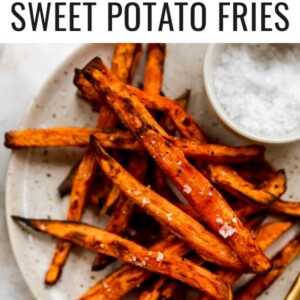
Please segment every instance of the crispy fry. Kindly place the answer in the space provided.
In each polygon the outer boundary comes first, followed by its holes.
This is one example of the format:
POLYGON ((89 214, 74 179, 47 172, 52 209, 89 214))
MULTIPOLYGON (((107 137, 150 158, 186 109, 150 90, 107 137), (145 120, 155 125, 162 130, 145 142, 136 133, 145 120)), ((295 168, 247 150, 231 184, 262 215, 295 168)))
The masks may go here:
POLYGON ((105 101, 104 99, 103 101, 103 95, 99 94, 90 83, 86 80, 85 79, 83 74, 81 70, 79 69, 75 69, 74 72, 74 77, 73 82, 78 89, 78 95, 86 101, 91 104, 93 111, 99 111, 100 107, 105 101))
MULTIPOLYGON (((142 283, 144 281, 149 278, 152 272, 126 264, 125 264, 102 280, 95 285, 82 296, 79 300, 91 300, 98 299, 100 294, 103 298, 103 300, 116 300, 120 298, 142 283), (107 288, 111 289, 111 293, 107 293, 107 288)), ((159 251, 173 255, 181 256, 187 253, 189 249, 183 242, 179 241, 172 234, 150 248, 150 250, 159 251)))
MULTIPOLYGON (((278 221, 273 221, 275 222, 270 222, 262 225, 257 229, 255 235, 258 242, 260 246, 263 250, 267 248, 270 245, 279 237, 290 228, 293 224, 292 222, 278 221)), ((218 269, 215 273, 226 282, 232 285, 242 276, 242 273, 222 269, 218 269)), ((210 300, 211 298, 205 295, 200 298, 202 300, 210 300)))
POLYGON ((276 197, 271 194, 263 189, 259 189, 257 188, 249 182, 246 181, 235 172, 232 172, 230 168, 226 166, 222 165, 216 165, 210 164, 208 167, 209 174, 208 175, 215 183, 231 193, 235 195, 239 198, 247 201, 250 199, 257 203, 264 205, 268 205, 275 201, 276 197))
POLYGON ((269 247, 276 239, 290 228, 291 228, 293 224, 292 222, 284 221, 275 221, 264 224, 256 230, 255 235, 256 238, 260 246, 263 250, 269 247))
MULTIPOLYGON (((121 149, 126 150, 139 151, 144 150, 143 146, 137 141, 131 133, 123 131, 104 129, 75 128, 61 127, 46 129, 34 129, 11 131, 6 134, 5 146, 11 148, 15 149, 31 147, 86 147, 88 143, 89 137, 93 133, 105 148, 121 149)), ((235 163, 259 159, 262 157, 264 149, 259 146, 248 146, 234 147, 209 144, 203 145, 196 141, 191 141, 170 136, 167 139, 181 149, 187 156, 199 158, 210 162, 235 163)))
POLYGON ((133 76, 138 62, 141 54, 141 44, 132 44, 128 43, 126 44, 116 44, 112 61, 111 65, 111 69, 112 73, 116 75, 118 79, 124 82, 132 82, 133 76))
POLYGON ((240 269, 245 267, 228 246, 215 236, 208 231, 200 224, 163 198, 150 189, 144 186, 135 179, 104 151, 95 139, 91 137, 92 144, 96 152, 96 158, 101 168, 110 178, 114 183, 118 185, 123 192, 137 204, 155 218, 159 222, 183 239, 205 259, 224 266, 240 269), (220 249, 218 252, 214 249, 220 249))
POLYGON ((153 95, 159 95, 161 90, 163 78, 163 69, 165 57, 165 52, 166 48, 165 44, 148 44, 148 51, 147 60, 144 73, 144 79, 143 90, 153 95))
MULTIPOLYGON (((171 135, 174 135, 176 131, 176 126, 170 117, 165 113, 164 113, 159 122, 160 126, 165 129, 166 132, 171 135)), ((186 91, 181 94, 181 95, 174 99, 175 102, 179 104, 186 110, 190 99, 190 90, 186 90, 186 91)))
POLYGON ((232 246, 239 256, 245 262, 257 273, 265 273, 270 270, 271 265, 268 259, 261 250, 253 239, 249 231, 245 229, 226 202, 213 186, 186 160, 182 152, 165 139, 167 135, 162 128, 158 125, 135 95, 127 93, 124 85, 124 98, 116 96, 113 84, 107 85, 112 75, 111 73, 107 79, 109 72, 100 59, 95 59, 84 68, 84 75, 93 83, 95 88, 107 93, 107 101, 113 108, 123 122, 136 136, 159 165, 169 176, 188 200, 203 218, 203 219, 213 230, 219 234, 223 233, 225 224, 230 227, 231 236, 226 235, 226 240, 228 244, 232 246), (216 221, 216 216, 220 217, 224 221, 223 225, 216 221), (175 166, 180 162, 180 168, 175 166), (232 223, 232 218, 238 221, 232 223))
POLYGON ((146 249, 130 241, 113 234, 109 233, 98 228, 83 224, 74 223, 63 221, 33 220, 17 217, 13 217, 15 221, 21 222, 36 230, 53 235, 61 239, 69 241, 94 251, 115 257, 121 260, 149 270, 153 272, 158 272, 162 274, 170 276, 188 284, 208 294, 216 299, 231 299, 231 293, 229 286, 220 281, 217 276, 187 260, 182 260, 180 257, 146 249), (193 276, 188 276, 185 274, 193 274, 193 276))
MULTIPOLYGON (((87 198, 88 191, 91 184, 92 179, 96 170, 95 158, 92 152, 88 150, 85 155, 84 155, 76 173, 72 190, 70 198, 69 211, 68 209, 67 219, 74 221, 80 221, 87 198)), ((62 268, 68 256, 69 252, 71 248, 71 243, 59 240, 51 263, 45 277, 45 283, 51 285, 55 284, 59 277, 62 271, 62 268)))
POLYGON ((285 171, 283 170, 279 170, 264 184, 263 189, 268 192, 275 196, 277 198, 278 198, 284 194, 286 190, 286 183, 287 179, 286 178, 285 171))
POLYGON ((261 160, 255 162, 247 163, 240 165, 240 164, 233 166, 234 170, 242 177, 256 186, 259 186, 265 182, 269 180, 275 175, 275 171, 273 167, 267 162, 265 160, 261 160))
POLYGON ((272 259, 274 267, 272 271, 265 277, 257 277, 252 280, 244 286, 237 291, 235 299, 240 300, 250 300, 255 299, 273 283, 284 271, 289 264, 299 255, 300 249, 300 237, 298 236, 290 242, 272 259))
MULTIPOLYGON (((180 286, 180 282, 176 280, 175 280, 168 277, 162 276, 156 280, 150 287, 146 289, 139 295, 138 300, 153 300, 168 299, 172 298, 175 292, 180 286)), ((191 257, 190 255, 189 259, 193 262, 200 266, 203 265, 204 261, 200 259, 198 255, 194 255, 191 257)))
POLYGON ((270 211, 276 213, 284 214, 292 216, 299 217, 300 215, 300 204, 299 200, 298 202, 284 201, 279 199, 274 202, 273 202, 269 208, 270 211))
MULTIPOLYGON (((141 44, 117 44, 115 48, 114 53, 112 64, 112 72, 117 75, 120 80, 126 82, 131 82, 134 75, 137 64, 141 55, 141 44)), ((75 85, 78 88, 80 96, 90 103, 95 111, 99 111, 100 105, 106 104, 104 98, 103 100, 103 95, 99 94, 89 82, 85 79, 81 70, 75 68, 75 75, 73 81, 75 85)))

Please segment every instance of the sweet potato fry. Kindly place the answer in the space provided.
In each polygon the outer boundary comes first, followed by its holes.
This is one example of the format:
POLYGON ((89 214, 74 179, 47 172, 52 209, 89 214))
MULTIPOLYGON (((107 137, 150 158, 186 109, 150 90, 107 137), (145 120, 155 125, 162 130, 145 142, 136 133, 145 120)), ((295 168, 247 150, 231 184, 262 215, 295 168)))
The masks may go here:
POLYGON ((264 205, 268 205, 275 201, 276 197, 263 189, 259 189, 257 188, 249 182, 246 181, 235 172, 233 172, 229 167, 222 165, 217 165, 210 164, 208 167, 208 177, 215 183, 236 196, 240 199, 248 201, 250 199, 257 203, 264 205))
MULTIPOLYGON (((112 72, 122 81, 127 82, 131 82, 138 62, 141 55, 141 44, 117 44, 115 48, 112 63, 112 72)), ((99 94, 89 82, 85 79, 81 70, 79 69, 75 69, 75 75, 73 81, 75 85, 78 88, 80 96, 90 103, 95 111, 99 111, 100 105, 106 104, 104 98, 103 100, 103 95, 99 94)))
MULTIPOLYGON (((89 149, 82 159, 75 176, 72 190, 70 198, 69 208, 67 216, 67 220, 79 221, 81 218, 87 197, 88 192, 91 182, 96 171, 95 159, 93 154, 89 149)), ((68 256, 69 252, 71 248, 71 243, 64 241, 58 241, 57 247, 51 263, 45 277, 45 283, 51 285, 55 283, 58 279, 62 271, 62 268, 68 256)))
MULTIPOLYGON (((152 117, 135 95, 127 93, 124 88, 123 98, 116 94, 114 88, 113 83, 106 85, 109 81, 107 77, 109 72, 100 59, 95 59, 84 68, 84 74, 93 84, 96 89, 107 93, 107 101, 118 115, 123 122, 135 135, 151 155, 184 195, 187 199, 203 218, 204 221, 216 232, 226 238, 227 243, 232 246, 242 260, 248 264, 256 273, 265 273, 270 270, 271 264, 253 239, 249 231, 245 229, 240 221, 236 218, 234 213, 226 202, 213 186, 188 162, 182 152, 164 137, 168 136, 152 117), (223 224, 217 222, 218 216, 223 220, 223 224), (230 230, 225 232, 225 227, 230 230), (180 167, 178 169, 178 163, 180 163, 180 167), (236 223, 231 220, 235 219, 236 223)), ((110 74, 109 79, 114 75, 110 74)))
POLYGON ((166 47, 165 44, 149 44, 148 49, 147 60, 144 73, 144 77, 143 90, 153 95, 159 95, 161 90, 163 78, 163 69, 166 52, 165 54, 166 47))
MULTIPOLYGON (((85 300, 98 299, 100 294, 103 298, 103 300, 116 300, 127 294, 129 292, 150 277, 152 273, 147 270, 135 267, 129 264, 123 265, 105 278, 97 283, 80 298, 80 300, 85 300), (107 293, 107 288, 110 288, 110 293, 107 293)), ((174 235, 169 235, 169 236, 153 245, 150 250, 158 251, 166 253, 173 255, 181 256, 186 254, 190 249, 182 241, 178 241, 174 235)))
MULTIPOLYGON (((270 245, 293 225, 293 222, 277 221, 266 223, 258 228, 255 233, 256 239, 262 249, 265 250, 270 245)), ((226 282, 232 286, 242 275, 242 273, 226 270, 219 268, 215 273, 226 282)), ((210 296, 205 295, 200 298, 202 300, 211 300, 210 296)))
POLYGON ((300 215, 300 202, 285 201, 278 199, 270 205, 269 209, 270 211, 275 213, 284 214, 292 216, 299 217, 300 215))
MULTIPOLYGON (((128 132, 115 130, 107 128, 98 129, 58 127, 47 129, 32 129, 13 131, 7 132, 5 140, 5 146, 11 148, 15 149, 31 147, 86 147, 88 143, 89 137, 93 133, 105 148, 119 149, 137 151, 144 150, 143 146, 136 140, 132 134, 128 132)), ((263 154, 263 148, 259 146, 248 146, 234 147, 209 144, 203 145, 196 141, 191 141, 170 136, 166 139, 174 144, 184 152, 186 156, 193 157, 216 163, 220 162, 225 163, 236 163, 256 160, 261 158, 263 154)))
POLYGON ((112 73, 116 75, 117 78, 123 82, 127 82, 131 83, 134 75, 137 64, 141 55, 142 48, 141 44, 132 44, 128 43, 126 44, 116 44, 112 61, 111 65, 111 69, 112 73))
POLYGON ((251 162, 251 163, 240 164, 233 166, 233 169, 242 177, 256 186, 259 186, 265 182, 269 180, 274 176, 275 172, 274 168, 266 161, 265 160, 262 160, 258 161, 254 162, 256 163, 251 162))
POLYGON ((115 257, 121 260, 149 270, 153 272, 158 272, 162 274, 167 275, 186 283, 208 294, 216 299, 231 299, 231 291, 229 286, 220 281, 217 276, 187 260, 182 260, 180 257, 160 252, 148 250, 130 241, 92 226, 81 224, 62 221, 36 220, 28 219, 17 217, 13 217, 15 221, 21 222, 36 230, 50 234, 63 240, 69 241, 94 251, 115 257), (188 277, 187 274, 194 274, 188 277))
MULTIPOLYGON (((152 300, 169 299, 173 296, 175 292, 180 286, 180 282, 176 280, 170 278, 168 277, 162 276, 156 280, 150 287, 141 292, 138 298, 138 300, 152 300)), ((193 256, 189 256, 188 259, 200 266, 202 266, 204 262, 204 261, 200 259, 198 255, 194 254, 193 256)))
POLYGON ((85 79, 83 74, 81 70, 79 69, 75 69, 74 72, 74 77, 73 82, 78 89, 78 95, 86 101, 91 104, 93 111, 99 111, 100 107, 105 101, 103 98, 103 95, 99 94, 89 82, 85 79))
POLYGON ((268 192, 275 196, 277 198, 278 198, 284 194, 286 190, 287 187, 286 186, 287 181, 286 177, 285 172, 284 170, 279 170, 263 185, 263 189, 268 192))
POLYGON ((256 238, 261 248, 264 250, 270 246, 276 239, 290 228, 292 227, 293 223, 288 221, 275 221, 267 223, 266 223, 261 226, 256 230, 255 235, 256 238))
POLYGON ((257 277, 252 280, 244 286, 237 291, 236 294, 235 299, 240 300, 250 300, 255 299, 273 283, 284 271, 289 264, 299 255, 300 249, 300 237, 298 236, 286 245, 272 260, 274 267, 272 271, 265 277, 257 277))
POLYGON ((101 168, 109 177, 113 182, 119 186, 122 191, 138 205, 145 210, 163 225, 169 228, 174 233, 183 239, 205 259, 214 263, 233 268, 245 268, 245 266, 236 256, 232 249, 225 244, 218 238, 189 216, 150 189, 144 186, 134 178, 125 170, 110 156, 109 156, 93 137, 91 137, 92 144, 96 152, 96 158, 101 168), (215 249, 221 249, 216 252, 215 249))

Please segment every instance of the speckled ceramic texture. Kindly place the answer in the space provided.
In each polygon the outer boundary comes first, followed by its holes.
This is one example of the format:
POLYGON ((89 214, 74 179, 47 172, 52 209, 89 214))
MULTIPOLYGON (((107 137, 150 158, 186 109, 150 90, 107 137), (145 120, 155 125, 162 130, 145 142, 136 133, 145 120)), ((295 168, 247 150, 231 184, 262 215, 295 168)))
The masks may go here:
MULTIPOLYGON (((61 219, 65 218, 68 205, 68 197, 60 199, 57 192, 57 187, 68 171, 70 167, 78 158, 83 150, 73 149, 38 149, 31 150, 14 151, 11 157, 7 178, 6 199, 6 209, 8 227, 13 250, 22 273, 35 298, 45 300, 59 300, 76 299, 94 283, 105 276, 111 269, 101 272, 94 273, 90 271, 93 253, 80 248, 74 248, 67 262, 62 277, 56 286, 46 287, 42 281, 53 254, 56 242, 53 238, 21 227, 12 222, 10 215, 19 215, 27 217, 61 219)), ((22 124, 22 128, 38 128, 60 126, 77 126, 90 127, 95 124, 97 115, 91 112, 90 107, 76 97, 76 88, 72 85, 73 71, 75 67, 82 67, 95 56, 100 56, 105 62, 109 64, 113 51, 113 45, 107 44, 98 45, 94 44, 85 46, 79 50, 60 66, 56 72, 52 75, 34 100, 22 124)), ((206 107, 202 83, 202 68, 204 54, 207 46, 203 44, 192 45, 172 44, 167 47, 168 54, 166 61, 163 91, 167 96, 172 97, 178 96, 186 89, 192 89, 189 111, 213 141, 229 144, 241 145, 245 143, 223 129, 206 107)), ((300 143, 295 143, 290 145, 282 147, 267 148, 267 156, 275 167, 286 169, 288 178, 288 190, 284 198, 291 200, 299 199, 300 189, 297 183, 300 173, 300 154, 299 149, 300 143)), ((283 299, 288 289, 299 270, 299 258, 288 268, 288 270, 260 299, 268 300, 283 299)), ((84 216, 84 222, 99 224, 98 218, 88 209, 84 216)), ((143 62, 141 62, 137 75, 136 82, 142 82, 142 70, 143 62)), ((280 240, 270 253, 281 247, 284 241, 280 240)), ((284 236, 285 240, 290 239, 294 233, 295 229, 284 236)))

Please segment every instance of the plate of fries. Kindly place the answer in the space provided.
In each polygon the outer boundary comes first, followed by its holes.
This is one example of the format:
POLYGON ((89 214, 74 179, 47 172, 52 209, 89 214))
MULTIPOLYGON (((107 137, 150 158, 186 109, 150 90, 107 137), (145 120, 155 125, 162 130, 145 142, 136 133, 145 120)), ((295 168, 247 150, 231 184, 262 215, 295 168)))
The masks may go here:
MULTIPOLYGON (((24 120, 21 129, 6 132, 5 146, 13 150, 7 176, 6 199, 6 213, 10 239, 17 262, 26 281, 36 299, 102 299, 221 299, 285 299, 299 272, 300 233, 299 226, 300 207, 298 178, 300 173, 299 143, 278 147, 266 147, 247 144, 222 128, 206 107, 202 82, 202 66, 207 44, 148 44, 94 44, 82 47, 65 61, 48 80, 35 99, 24 120)), ((297 283, 290 294, 295 294, 297 283)))

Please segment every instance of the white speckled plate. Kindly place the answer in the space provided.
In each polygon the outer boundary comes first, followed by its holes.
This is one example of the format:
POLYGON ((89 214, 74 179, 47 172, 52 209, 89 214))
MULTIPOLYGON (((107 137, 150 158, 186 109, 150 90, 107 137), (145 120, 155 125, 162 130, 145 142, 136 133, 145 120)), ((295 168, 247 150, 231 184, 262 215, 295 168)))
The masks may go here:
MULTIPOLYGON (((39 149, 16 151, 12 153, 7 176, 6 197, 6 209, 8 229, 13 250, 20 269, 35 298, 46 300, 60 300, 75 299, 79 296, 95 282, 104 276, 108 272, 91 273, 90 266, 94 254, 79 248, 73 250, 67 262, 61 280, 54 287, 46 287, 43 283, 43 278, 52 257, 55 246, 55 240, 45 235, 28 230, 22 229, 11 220, 10 215, 40 218, 52 218, 63 219, 66 214, 68 203, 67 197, 61 201, 56 190, 58 185, 82 151, 71 149, 39 149)), ((82 67, 92 58, 97 55, 102 57, 109 64, 113 51, 113 45, 107 44, 94 44, 82 47, 62 64, 46 83, 33 102, 22 124, 22 128, 35 128, 61 126, 93 126, 96 121, 96 115, 92 113, 90 107, 76 97, 76 89, 72 83, 73 71, 74 67, 82 67)), ((192 89, 191 103, 189 109, 191 113, 199 122, 202 127, 213 140, 233 144, 242 144, 243 142, 224 130, 218 123, 205 106, 202 82, 202 64, 206 46, 202 44, 187 45, 181 44, 174 44, 167 46, 168 54, 165 68, 164 93, 170 97, 175 97, 188 88, 192 89)), ((268 148, 267 154, 272 163, 277 167, 286 169, 289 181, 286 199, 299 199, 300 189, 297 180, 300 174, 300 154, 299 150, 300 142, 282 147, 268 148)), ((299 258, 261 299, 283 299, 298 271, 299 258)), ((97 219, 88 211, 84 217, 84 221, 97 224, 97 219)), ((137 73, 137 81, 142 81, 142 66, 137 73)), ((294 232, 290 232, 284 239, 289 239, 294 232)), ((283 240, 277 243, 276 248, 282 246, 283 240)))

